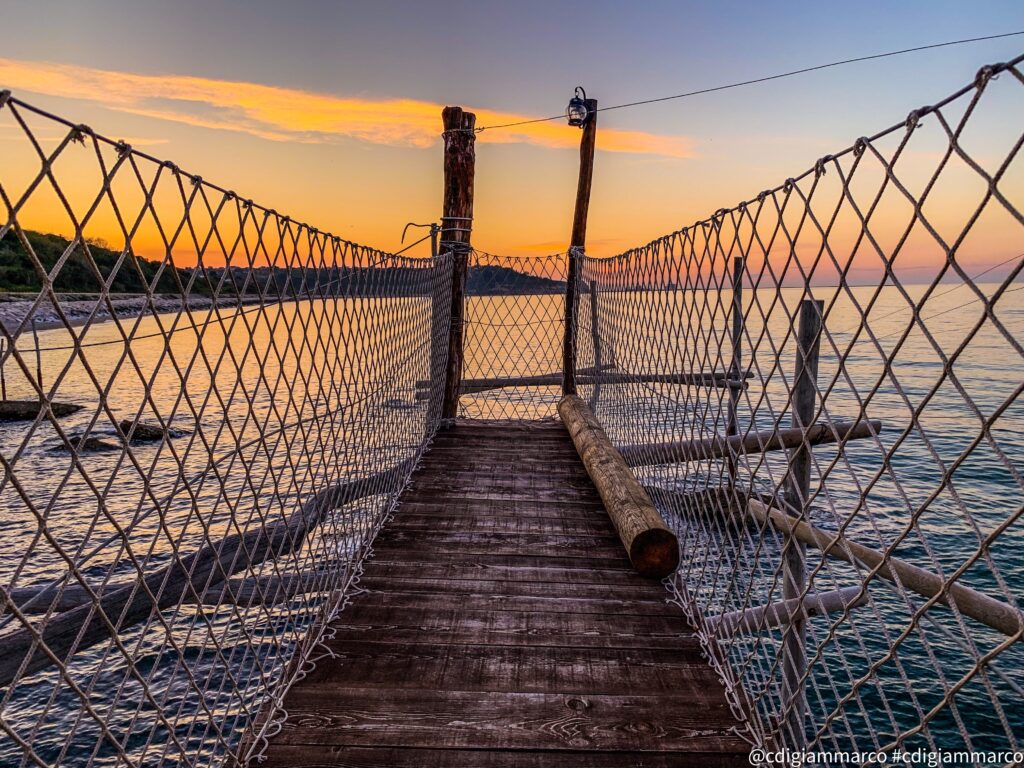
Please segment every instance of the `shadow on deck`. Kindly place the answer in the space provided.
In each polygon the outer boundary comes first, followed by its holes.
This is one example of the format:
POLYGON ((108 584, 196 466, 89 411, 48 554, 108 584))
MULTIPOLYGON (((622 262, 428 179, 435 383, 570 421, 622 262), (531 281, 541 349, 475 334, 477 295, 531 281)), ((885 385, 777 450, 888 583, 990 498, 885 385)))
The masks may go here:
POLYGON ((461 422, 439 435, 404 494, 396 517, 380 533, 360 585, 365 589, 332 625, 338 634, 328 643, 338 658, 321 660, 314 672, 293 687, 284 703, 290 718, 269 746, 267 766, 417 767, 570 766, 597 768, 746 765, 747 744, 737 736, 721 683, 701 655, 699 643, 679 609, 666 603, 666 589, 635 574, 566 431, 558 422, 501 423, 461 422))

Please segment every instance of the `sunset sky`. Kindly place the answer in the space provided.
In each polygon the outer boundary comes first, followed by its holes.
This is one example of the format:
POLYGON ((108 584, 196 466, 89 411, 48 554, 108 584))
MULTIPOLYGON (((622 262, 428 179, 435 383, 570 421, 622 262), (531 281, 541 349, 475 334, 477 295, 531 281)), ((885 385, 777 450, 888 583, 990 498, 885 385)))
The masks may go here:
MULTIPOLYGON (((359 242, 395 251, 405 222, 434 220, 440 214, 440 107, 457 103, 475 111, 482 126, 560 113, 578 83, 604 105, 662 96, 851 57, 954 39, 1024 30, 1024 4, 1018 2, 711 3, 681 2, 323 2, 91 0, 1 0, 0 86, 30 102, 131 144, 293 217, 359 242)), ((934 102, 970 80, 981 65, 1011 58, 1024 50, 1024 36, 857 64, 755 86, 601 114, 588 251, 606 256, 643 243, 752 196, 813 165, 815 159, 905 118, 911 108, 934 102)), ((558 121, 521 129, 486 131, 478 137, 475 245, 485 251, 520 255, 564 250, 571 222, 580 132, 558 121)), ((969 260, 981 265, 1024 249, 1024 243, 1000 240, 998 225, 969 260)), ((0 157, 14 169, 17 131, 0 118, 0 157)))

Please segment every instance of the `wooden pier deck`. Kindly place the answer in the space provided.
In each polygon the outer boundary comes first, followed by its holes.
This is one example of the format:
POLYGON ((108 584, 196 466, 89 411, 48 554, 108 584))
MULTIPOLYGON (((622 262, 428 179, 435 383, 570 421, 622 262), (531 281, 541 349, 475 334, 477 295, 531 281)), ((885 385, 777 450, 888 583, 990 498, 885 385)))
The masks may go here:
POLYGON ((678 608, 667 603, 665 587, 636 575, 564 428, 558 423, 460 423, 439 435, 401 500, 399 512, 378 537, 360 585, 368 591, 357 596, 333 624, 337 635, 328 643, 338 658, 321 660, 314 672, 293 687, 284 703, 290 717, 268 747, 266 766, 298 768, 321 766, 412 768, 444 766, 471 768, 554 766, 598 768, 747 765, 747 744, 737 736, 721 683, 701 655, 698 641, 678 608))

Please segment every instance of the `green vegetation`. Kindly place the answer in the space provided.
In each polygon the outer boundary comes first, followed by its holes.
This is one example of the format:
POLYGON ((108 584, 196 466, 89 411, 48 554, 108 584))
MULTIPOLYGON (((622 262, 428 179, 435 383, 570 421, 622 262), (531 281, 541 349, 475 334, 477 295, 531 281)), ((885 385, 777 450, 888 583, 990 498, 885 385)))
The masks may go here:
MULTIPOLYGON (((151 285, 157 293, 180 293, 173 269, 167 267, 154 287, 153 282, 160 267, 160 262, 147 260, 130 253, 122 259, 122 253, 111 249, 100 241, 88 241, 88 251, 92 258, 91 264, 84 246, 78 245, 57 274, 54 286, 56 291, 71 293, 91 293, 100 291, 105 281, 113 274, 111 293, 144 293, 151 285)), ((0 290, 15 292, 38 292, 42 286, 42 277, 28 252, 13 231, 9 231, 0 242, 0 290)), ((57 235, 26 231, 25 236, 33 251, 47 273, 52 274, 53 269, 70 244, 70 240, 57 235)), ((189 276, 189 270, 178 269, 179 278, 185 285, 189 276)), ((192 292, 207 293, 200 286, 198 281, 192 292)))

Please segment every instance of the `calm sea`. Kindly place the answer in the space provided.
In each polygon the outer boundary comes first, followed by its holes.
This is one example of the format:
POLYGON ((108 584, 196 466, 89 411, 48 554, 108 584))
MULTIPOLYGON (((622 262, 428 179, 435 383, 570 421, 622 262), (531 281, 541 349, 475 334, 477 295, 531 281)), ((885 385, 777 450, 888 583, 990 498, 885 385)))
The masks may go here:
MULTIPOLYGON (((60 422, 66 431, 114 439, 113 421, 158 412, 182 433, 168 445, 133 446, 133 462, 117 451, 88 453, 76 466, 48 423, 29 434, 26 423, 0 423, 0 453, 13 470, 0 491, 0 585, 45 585, 66 577, 68 552, 90 583, 130 581, 138 570, 120 544, 126 538, 153 568, 232 529, 241 509, 288 504, 340 474, 358 475, 413 454, 425 427, 427 405, 415 383, 429 377, 429 351, 409 342, 415 323, 429 324, 429 300, 403 297, 270 306, 257 322, 164 333, 174 316, 140 320, 128 359, 114 323, 93 326, 79 355, 65 330, 40 331, 41 369, 47 387, 59 383, 55 399, 87 406, 60 422), (96 409, 102 391, 107 409, 96 409)), ((1024 590, 1024 523, 1020 522, 1024 460, 1024 361, 1014 340, 1024 339, 1024 290, 1011 284, 987 319, 971 288, 940 286, 920 310, 921 323, 904 339, 913 314, 899 289, 854 289, 853 296, 815 289, 829 305, 819 378, 830 419, 856 418, 861 411, 884 424, 879 440, 861 441, 837 458, 835 449, 817 448, 814 485, 824 488, 814 507, 815 523, 882 549, 904 533, 913 514, 917 522, 895 550, 898 557, 949 575, 980 547, 985 554, 961 576, 963 582, 1006 600, 1024 590), (877 339, 864 335, 855 302, 872 305, 868 321, 877 339)), ((295 641, 323 603, 315 596, 274 609, 186 608, 167 626, 151 622, 121 636, 142 675, 127 676, 125 660, 102 644, 77 655, 65 679, 53 671, 39 673, 1 695, 5 721, 47 762, 119 761, 110 744, 96 745, 102 724, 116 734, 128 756, 145 753, 147 764, 173 763, 173 750, 147 749, 156 709, 181 711, 173 729, 153 736, 203 751, 219 729, 231 740, 282 666, 295 641), (170 637, 181 652, 165 652, 170 637), (83 714, 83 696, 95 713, 83 714)), ((929 717, 928 738, 954 749, 961 727, 974 735, 976 748, 1006 746, 1006 727, 1024 739, 1024 658, 1020 643, 992 659, 999 671, 970 675, 973 665, 1004 638, 939 606, 911 625, 912 606, 885 585, 871 586, 871 605, 855 612, 848 627, 830 635, 827 622, 812 621, 811 640, 823 649, 810 686, 811 712, 832 712, 854 681, 864 678, 826 737, 849 742, 845 729, 885 736, 929 717), (954 688, 958 706, 927 715, 954 688), (886 660, 886 650, 898 639, 900 652, 886 660)), ((720 368, 729 357, 724 311, 699 312, 703 297, 677 292, 604 294, 599 308, 605 358, 627 373, 720 368)), ((560 370, 560 296, 470 297, 467 377, 550 373, 560 370)), ((636 383, 603 386, 596 410, 620 445, 702 435, 725 427, 718 415, 721 393, 669 385, 636 383)), ((739 407, 741 426, 768 427, 785 414, 793 351, 786 331, 800 292, 783 290, 776 303, 768 293, 750 295, 744 357, 756 374, 739 407)), ((558 387, 499 389, 463 397, 462 411, 468 417, 536 418, 554 415, 558 387)), ((383 507, 372 498, 316 545, 343 558, 383 507)), ((677 517, 692 562, 737 562, 725 538, 696 534, 694 521, 677 517)), ((693 491, 717 480, 706 467, 643 469, 649 484, 693 491)), ((748 466, 758 489, 769 490, 781 477, 780 455, 748 466)), ((691 574, 690 586, 715 609, 727 607, 730 593, 691 574)), ((0 734, 0 765, 19 765, 23 750, 9 734, 0 734)), ((856 582, 837 566, 816 577, 822 589, 856 582)), ((8 396, 27 395, 24 377, 8 364, 8 396)), ((20 625, 7 614, 0 617, 0 638, 20 625)), ((26 361, 34 365, 30 336, 21 337, 26 361)), ((925 289, 911 286, 909 300, 916 301, 925 289)), ((764 653, 772 639, 748 647, 764 653)))

